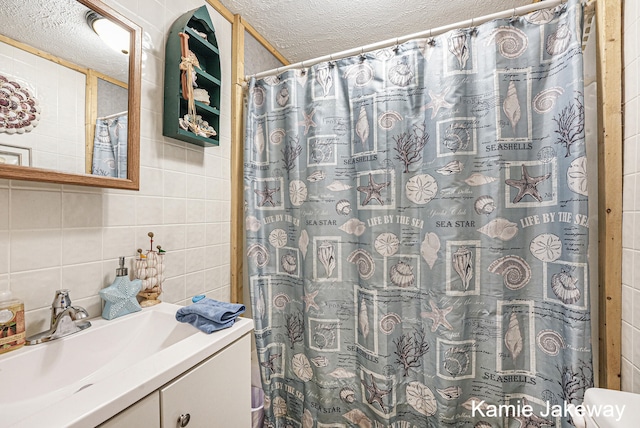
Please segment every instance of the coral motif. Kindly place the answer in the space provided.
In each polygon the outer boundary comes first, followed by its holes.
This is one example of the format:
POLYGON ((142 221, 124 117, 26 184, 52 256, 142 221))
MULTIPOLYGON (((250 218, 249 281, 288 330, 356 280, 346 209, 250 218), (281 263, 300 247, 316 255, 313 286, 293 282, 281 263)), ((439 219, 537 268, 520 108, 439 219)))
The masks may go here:
POLYGON ((340 199, 336 204, 336 212, 341 215, 349 215, 351 212, 351 205, 350 201, 345 199, 340 199))
POLYGON ((517 89, 513 80, 511 80, 508 86, 507 95, 503 103, 503 111, 510 123, 513 131, 515 134, 517 124, 521 117, 521 110, 520 103, 518 99, 517 89))
POLYGON ((362 249, 357 249, 350 254, 347 259, 348 262, 356 264, 358 269, 358 273, 361 279, 365 280, 370 279, 373 275, 375 271, 375 263, 372 257, 366 250, 362 249))
POLYGON ((405 165, 404 173, 408 173, 411 165, 418 163, 422 160, 422 151, 428 142, 429 140, 429 135, 426 131, 426 124, 422 124, 421 126, 415 125, 412 128, 411 132, 404 132, 397 136, 392 137, 396 144, 396 145, 393 149, 397 153, 393 158, 399 160, 405 165))
POLYGON ((396 325, 401 323, 402 321, 399 315, 395 313, 387 313, 381 318, 379 323, 380 329, 384 334, 388 335, 392 334, 394 330, 396 325))
POLYGON ((317 254, 318 259, 322 264, 325 269, 325 273, 327 278, 331 276, 336 266, 335 247, 331 243, 327 241, 323 241, 321 245, 318 247, 317 254))
POLYGON ((557 356, 561 349, 565 348, 566 345, 562 336, 556 331, 547 329, 539 332, 536 337, 536 342, 539 348, 545 353, 551 356, 557 356))
POLYGON ((578 278, 576 278, 572 275, 575 269, 573 266, 564 266, 559 273, 552 275, 551 282, 552 289, 555 295, 565 304, 574 304, 580 299, 581 295, 579 288, 577 286, 578 278))
POLYGON ((303 181, 299 180, 292 180, 289 185, 289 193, 291 204, 294 206, 301 206, 305 202, 308 193, 306 185, 303 181))
POLYGON ((407 63, 407 57, 403 57, 402 60, 397 62, 395 66, 391 67, 388 75, 389 81, 395 85, 404 87, 409 85, 414 76, 414 73, 411 69, 407 63))
POLYGON ((423 205, 432 200, 437 193, 438 187, 436 180, 430 174, 419 174, 410 178, 405 185, 405 190, 407 199, 416 204, 423 205))
POLYGON ((554 87, 540 91, 535 97, 532 102, 534 111, 540 114, 546 113, 550 111, 554 108, 557 99, 564 93, 564 89, 560 87, 554 87))
POLYGON ((415 410, 419 413, 426 416, 431 416, 435 414, 437 410, 437 403, 434 395, 430 388, 420 382, 412 381, 407 385, 406 390, 407 403, 415 410))
POLYGON ((247 257, 255 262, 257 266, 261 268, 267 265, 269 261, 269 254, 267 250, 263 245, 259 244, 252 244, 247 250, 247 257))
POLYGON ((346 79, 353 79, 355 85, 360 87, 365 86, 373 79, 374 75, 374 69, 368 64, 363 62, 361 63, 352 65, 348 67, 343 76, 346 79))
POLYGON ((508 327, 504 337, 504 341, 506 346, 509 351, 513 361, 515 365, 515 359, 519 356, 523 349, 523 340, 522 335, 520 329, 520 325, 516 315, 514 312, 511 312, 508 327))
POLYGON ((338 228, 346 233, 351 234, 357 236, 361 236, 366 229, 365 223, 356 218, 351 218, 338 228))
POLYGON ((525 33, 517 28, 508 26, 510 27, 499 27, 492 32, 486 43, 487 47, 495 38, 495 42, 501 55, 508 59, 514 59, 522 55, 526 51, 528 44, 528 39, 525 33))
POLYGON ((557 126, 555 133, 558 134, 558 140, 554 142, 565 147, 566 151, 565 157, 571 156, 571 147, 575 144, 583 142, 584 135, 585 115, 582 93, 578 93, 574 99, 576 103, 563 108, 561 112, 553 119, 557 126))
POLYGON ((355 134, 360 138, 360 143, 365 149, 368 148, 368 144, 367 140, 369 136, 370 127, 368 118, 366 110, 364 106, 361 106, 359 112, 358 120, 357 120, 355 128, 355 134))
POLYGON ((388 131, 392 129, 398 121, 402 121, 403 117, 399 113, 395 111, 387 111, 379 116, 378 121, 378 125, 383 129, 388 131))
POLYGON ((393 256, 398 250, 400 241, 396 235, 390 232, 384 232, 377 236, 374 242, 374 247, 378 253, 385 257, 393 256))
POLYGON ((284 168, 287 172, 287 177, 289 177, 291 170, 296 167, 296 160, 299 156, 302 151, 302 147, 299 143, 299 137, 291 138, 291 141, 285 143, 285 147, 281 150, 282 156, 282 160, 284 168))
POLYGON ((322 89, 324 97, 328 96, 333 86, 333 80, 331 68, 328 64, 324 64, 316 68, 316 80, 320 85, 322 89))
POLYGON ((438 235, 432 232, 427 232, 425 236, 421 245, 421 254, 423 258, 428 265, 432 269, 438 257, 437 254, 440 248, 440 241, 438 235))
POLYGON ((506 241, 510 240, 516 236, 518 232, 518 228, 516 223, 513 223, 506 219, 500 217, 491 221, 477 230, 482 233, 492 238, 496 238, 501 240, 506 241))
POLYGON ((415 276, 413 272, 413 267, 409 264, 401 260, 400 260, 389 269, 389 277, 391 281, 394 285, 398 287, 405 288, 413 286, 415 280, 415 276))
POLYGON ((463 31, 459 30, 452 33, 448 40, 448 48, 451 53, 455 56, 458 61, 459 68, 463 70, 466 66, 466 63, 469 58, 469 48, 467 44, 468 40, 467 33, 463 31))
POLYGON ((558 25, 557 29, 547 37, 546 45, 545 46, 546 52, 550 55, 558 55, 564 53, 568 48, 570 44, 571 40, 571 32, 567 24, 563 23, 558 25))
POLYGON ((562 251, 562 243, 559 237, 553 234, 545 233, 537 236, 530 242, 530 251, 534 257, 543 262, 552 262, 560 258, 562 251))
POLYGON ((587 181, 587 160, 585 156, 581 156, 572 161, 567 171, 567 185, 572 192, 585 196, 588 196, 587 181))
POLYGON ((462 281, 464 290, 466 291, 470 285, 470 281, 473 276, 472 253, 467 247, 461 246, 452 256, 452 263, 456 272, 459 276, 462 281))
POLYGON ((436 170, 439 174, 446 175, 444 176, 460 173, 464 168, 464 164, 457 160, 455 160, 448 163, 442 167, 436 170))
POLYGON ((447 350, 444 355, 444 359, 443 366, 446 371, 454 378, 467 372, 470 361, 469 355, 469 351, 465 349, 457 347, 452 347, 447 350))
POLYGON ((471 134, 467 126, 462 123, 451 123, 445 130, 442 144, 448 149, 455 153, 458 151, 467 149, 471 140, 471 134))
POLYGON ((496 208, 495 201, 490 195, 484 195, 477 198, 474 204, 474 209, 477 214, 482 215, 488 215, 492 213, 496 208))
POLYGON ((502 275, 504 284, 508 289, 515 290, 519 290, 528 284, 531 278, 531 269, 528 263, 523 259, 515 255, 507 255, 496 260, 489 265, 488 270, 489 272, 502 275))

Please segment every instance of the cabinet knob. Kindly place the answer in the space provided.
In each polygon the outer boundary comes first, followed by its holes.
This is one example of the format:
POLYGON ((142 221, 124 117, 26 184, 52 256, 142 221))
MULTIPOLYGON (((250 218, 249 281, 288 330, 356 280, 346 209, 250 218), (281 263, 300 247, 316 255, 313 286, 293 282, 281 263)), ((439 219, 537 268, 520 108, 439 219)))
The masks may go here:
POLYGON ((179 416, 178 421, 179 426, 182 427, 186 427, 190 421, 190 415, 191 414, 187 413, 179 416))

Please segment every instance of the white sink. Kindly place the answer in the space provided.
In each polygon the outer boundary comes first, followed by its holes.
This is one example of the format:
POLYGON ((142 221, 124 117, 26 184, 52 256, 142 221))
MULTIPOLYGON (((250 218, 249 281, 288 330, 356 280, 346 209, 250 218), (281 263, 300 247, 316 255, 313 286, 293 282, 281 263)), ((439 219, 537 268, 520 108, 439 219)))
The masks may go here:
POLYGON ((109 321, 100 318, 91 320, 92 326, 78 333, 48 342, 23 348, 0 356, 0 384, 8 386, 0 389, 0 427, 18 426, 58 426, 54 421, 57 414, 63 419, 58 421, 60 426, 81 426, 96 425, 164 384, 239 337, 237 330, 251 329, 251 321, 240 318, 233 327, 208 335, 187 324, 176 321, 175 313, 180 306, 164 303, 109 321), (38 425, 40 420, 46 425, 38 425))

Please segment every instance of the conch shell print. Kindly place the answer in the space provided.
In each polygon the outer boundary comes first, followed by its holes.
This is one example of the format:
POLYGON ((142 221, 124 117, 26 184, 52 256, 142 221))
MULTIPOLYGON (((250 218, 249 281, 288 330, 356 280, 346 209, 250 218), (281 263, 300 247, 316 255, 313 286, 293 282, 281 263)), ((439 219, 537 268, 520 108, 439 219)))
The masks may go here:
POLYGON ((365 223, 356 218, 351 218, 338 228, 346 233, 351 234, 357 236, 361 236, 365 232, 366 228, 365 223))
POLYGON ((468 178, 464 180, 468 185, 473 186, 478 186, 491 183, 497 181, 497 178, 483 175, 484 174, 478 173, 472 173, 468 178))
POLYGON ((434 395, 430 388, 420 382, 414 381, 407 384, 406 391, 407 403, 416 411, 421 414, 427 416, 431 416, 435 414, 437 410, 437 403, 434 395))
POLYGON ((515 255, 507 255, 496 260, 489 265, 488 270, 489 272, 502 275, 504 284, 508 289, 515 290, 521 289, 529 283, 532 273, 529 264, 523 259, 515 255))
POLYGON ((552 290, 561 301, 566 304, 575 304, 580 298, 581 294, 579 289, 577 286, 578 279, 573 276, 574 267, 566 266, 562 268, 560 273, 557 273, 552 276, 551 281, 552 290))
POLYGON ((517 235, 518 231, 517 223, 513 223, 506 219, 500 217, 491 221, 477 230, 482 233, 492 238, 496 238, 501 240, 506 241, 510 240, 517 235))
POLYGON ((421 254, 425 261, 432 269, 438 257, 438 252, 440 248, 440 241, 438 235, 432 232, 428 232, 425 236, 423 241, 421 245, 421 254))
POLYGON ((513 312, 511 312, 508 327, 504 339, 505 345, 509 352, 515 365, 515 359, 519 356, 523 349, 523 340, 522 335, 520 329, 520 325, 517 318, 516 314, 513 312))
POLYGON ((401 323, 401 319, 398 314, 394 313, 388 313, 381 318, 379 323, 380 325, 380 329, 384 334, 389 335, 394 331, 396 325, 401 323))
POLYGON ((257 154, 260 155, 264 152, 265 144, 264 128, 262 123, 261 123, 256 126, 258 127, 257 128, 254 137, 254 149, 257 154))
POLYGON ((528 44, 528 39, 525 33, 517 28, 513 27, 499 27, 493 31, 487 42, 487 46, 495 39, 498 50, 503 57, 510 59, 514 59, 522 55, 526 51, 528 44))
POLYGON ((391 130, 395 126, 396 122, 404 120, 403 118, 398 112, 394 111, 387 111, 379 116, 378 120, 378 124, 382 129, 387 130, 391 130))
POLYGON ((452 256, 452 263, 454 268, 456 272, 459 276, 462 281, 464 290, 468 290, 473 273, 472 253, 467 247, 461 246, 452 256))
POLYGON ((362 249, 357 249, 350 254, 347 259, 348 262, 356 264, 360 278, 365 280, 370 279, 373 275, 375 271, 375 263, 371 255, 366 250, 362 249))
POLYGON ((542 330, 537 334, 536 338, 536 342, 539 348, 545 353, 551 356, 555 356, 559 354, 560 350, 566 346, 563 337, 557 332, 553 330, 542 330))
POLYGON ((302 230, 299 237, 298 242, 299 248, 302 254, 304 260, 305 256, 306 258, 307 249, 309 242, 309 238, 308 234, 306 230, 302 230))
POLYGON ((533 108, 536 113, 541 114, 547 113, 553 109, 556 103, 556 100, 564 93, 564 89, 560 87, 555 87, 543 90, 536 95, 533 100, 533 108))
POLYGON ((333 86, 333 81, 332 72, 329 63, 321 66, 316 69, 316 81, 322 89, 324 97, 328 96, 333 86))
POLYGON ((462 392, 462 388, 458 386, 452 386, 442 389, 436 389, 436 390, 440 396, 446 400, 453 400, 457 399, 461 396, 462 392))
POLYGON ((277 129, 276 129, 270 133, 269 140, 272 144, 277 145, 281 144, 284 141, 286 133, 283 129, 279 128, 277 129))
POLYGON ((318 247, 317 254, 318 259, 321 263, 325 270, 326 277, 329 278, 332 274, 336 266, 335 248, 329 241, 325 241, 318 247))
POLYGON ((459 68, 464 69, 469 58, 469 48, 467 44, 468 40, 467 33, 463 31, 457 31, 450 36, 448 40, 448 48, 451 53, 455 56, 458 61, 459 68))
POLYGON ((364 299, 361 299, 360 304, 360 309, 358 315, 358 324, 359 330, 362 335, 366 339, 369 333, 369 325, 368 310, 366 302, 364 299))
POLYGON ((360 106, 359 115, 358 119, 356 123, 355 131, 360 140, 363 147, 367 147, 367 141, 369 134, 370 128, 366 110, 364 106, 360 106))
POLYGON ((508 86, 507 95, 503 103, 503 111, 510 123, 514 134, 516 131, 516 127, 521 117, 521 109, 516 87, 514 82, 510 81, 508 86))
POLYGON ((445 175, 450 175, 460 173, 464 168, 464 164, 457 160, 455 160, 448 163, 442 167, 436 170, 439 174, 445 175))

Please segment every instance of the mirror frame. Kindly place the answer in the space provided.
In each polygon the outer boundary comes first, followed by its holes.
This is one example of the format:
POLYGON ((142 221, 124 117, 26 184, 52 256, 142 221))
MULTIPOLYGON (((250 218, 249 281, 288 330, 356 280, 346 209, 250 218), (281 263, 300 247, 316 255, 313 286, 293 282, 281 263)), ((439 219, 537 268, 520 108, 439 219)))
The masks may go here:
POLYGON ((142 28, 99 0, 75 0, 80 3, 117 23, 130 32, 129 66, 128 79, 128 92, 127 179, 98 176, 87 174, 70 174, 42 168, 9 165, 0 165, 0 179, 22 180, 107 188, 139 190, 140 134, 140 109, 142 62, 142 28))

